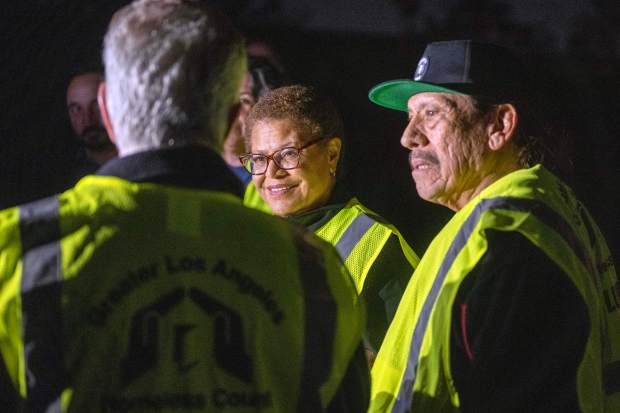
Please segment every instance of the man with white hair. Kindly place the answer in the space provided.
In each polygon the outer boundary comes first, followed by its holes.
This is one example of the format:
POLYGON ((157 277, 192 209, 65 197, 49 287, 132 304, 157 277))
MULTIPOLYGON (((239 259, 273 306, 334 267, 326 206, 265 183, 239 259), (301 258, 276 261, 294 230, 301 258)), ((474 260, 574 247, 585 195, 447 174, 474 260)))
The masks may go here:
POLYGON ((84 411, 130 412, 173 411, 352 411, 365 412, 368 401, 368 373, 361 343, 365 312, 333 247, 281 220, 241 206, 242 187, 217 153, 238 108, 238 89, 247 64, 241 38, 226 19, 197 0, 138 0, 115 13, 104 40, 105 83, 98 90, 103 122, 120 155, 61 195, 0 212, 0 382, 0 394, 13 390, 18 410, 37 412, 84 411))

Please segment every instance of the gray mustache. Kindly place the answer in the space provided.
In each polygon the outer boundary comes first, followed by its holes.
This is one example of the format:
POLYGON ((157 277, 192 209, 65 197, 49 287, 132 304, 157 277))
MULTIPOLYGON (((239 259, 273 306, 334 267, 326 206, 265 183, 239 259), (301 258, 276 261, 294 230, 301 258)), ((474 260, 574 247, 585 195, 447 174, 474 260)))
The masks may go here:
POLYGON ((409 154, 408 157, 410 163, 415 159, 420 159, 433 164, 438 164, 439 162, 438 158, 434 155, 434 154, 423 151, 412 150, 409 154))

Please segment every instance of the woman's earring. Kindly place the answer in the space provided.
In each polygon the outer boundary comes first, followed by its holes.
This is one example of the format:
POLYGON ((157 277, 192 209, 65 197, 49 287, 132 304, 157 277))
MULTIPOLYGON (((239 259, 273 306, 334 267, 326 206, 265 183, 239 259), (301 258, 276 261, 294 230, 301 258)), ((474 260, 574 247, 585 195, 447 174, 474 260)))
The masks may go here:
POLYGON ((331 176, 335 176, 336 172, 334 168, 330 168, 330 174, 331 176))

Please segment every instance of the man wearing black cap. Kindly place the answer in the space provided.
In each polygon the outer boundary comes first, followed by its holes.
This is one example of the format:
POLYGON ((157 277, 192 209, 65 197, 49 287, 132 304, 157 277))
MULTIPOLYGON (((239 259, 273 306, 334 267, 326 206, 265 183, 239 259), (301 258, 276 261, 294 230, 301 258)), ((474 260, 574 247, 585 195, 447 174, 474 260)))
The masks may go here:
POLYGON ((620 305, 617 276, 606 243, 594 221, 569 188, 541 164, 543 157, 533 112, 525 93, 528 89, 523 69, 509 51, 500 47, 466 41, 429 43, 411 80, 395 80, 376 85, 368 95, 375 104, 409 113, 409 121, 400 143, 410 151, 409 162, 418 193, 423 199, 449 207, 456 213, 431 244, 412 277, 372 369, 371 412, 620 412, 620 305))

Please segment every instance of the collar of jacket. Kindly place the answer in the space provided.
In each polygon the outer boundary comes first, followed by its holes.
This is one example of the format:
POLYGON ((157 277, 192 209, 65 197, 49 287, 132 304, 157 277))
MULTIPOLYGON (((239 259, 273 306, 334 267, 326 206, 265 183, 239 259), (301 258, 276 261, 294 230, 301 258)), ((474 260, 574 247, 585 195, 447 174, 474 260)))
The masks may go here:
POLYGON ((102 166, 95 174, 102 176, 113 176, 133 182, 142 183, 150 183, 231 193, 243 199, 243 185, 236 176, 232 173, 219 155, 211 149, 201 146, 186 146, 182 147, 155 149, 113 159, 102 166))
POLYGON ((353 196, 351 192, 341 183, 337 182, 326 204, 313 210, 292 214, 286 217, 290 220, 300 224, 312 231, 315 231, 339 212, 353 196))

